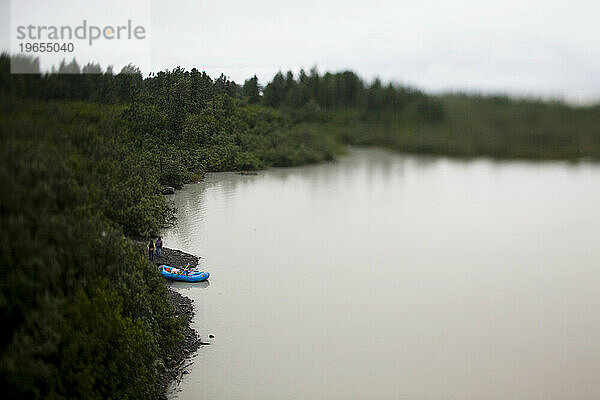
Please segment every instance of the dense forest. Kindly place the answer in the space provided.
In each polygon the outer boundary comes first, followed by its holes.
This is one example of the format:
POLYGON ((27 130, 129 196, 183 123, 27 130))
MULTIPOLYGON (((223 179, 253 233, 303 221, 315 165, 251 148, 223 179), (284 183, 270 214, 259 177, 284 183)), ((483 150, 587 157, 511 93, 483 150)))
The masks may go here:
MULTIPOLYGON (((584 157, 600 158, 600 106, 576 107, 558 102, 461 95, 431 96, 413 88, 375 81, 367 83, 352 72, 328 73, 279 73, 262 88, 255 75, 239 85, 222 75, 214 79, 199 70, 177 68, 144 76, 132 65, 117 73, 94 64, 79 66, 76 61, 59 65, 56 74, 10 75, 10 57, 0 56, 1 195, 0 313, 4 326, 0 343, 1 391, 10 398, 157 398, 155 382, 163 361, 182 340, 180 323, 173 313, 162 278, 131 239, 148 237, 174 221, 174 211, 161 192, 162 185, 180 187, 211 171, 252 170, 275 166, 290 166, 332 160, 349 144, 385 146, 400 151, 470 157, 577 159, 584 157)), ((40 70, 36 59, 14 59, 33 71, 40 70)))

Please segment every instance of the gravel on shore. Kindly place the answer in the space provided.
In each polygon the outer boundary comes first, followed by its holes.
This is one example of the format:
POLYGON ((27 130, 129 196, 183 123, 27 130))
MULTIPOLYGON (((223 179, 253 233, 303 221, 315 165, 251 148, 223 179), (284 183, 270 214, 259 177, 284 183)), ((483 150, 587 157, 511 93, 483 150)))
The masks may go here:
MULTIPOLYGON (((196 331, 190 325, 194 312, 193 300, 172 289, 167 280, 165 280, 168 290, 168 296, 176 317, 185 321, 183 330, 184 342, 176 354, 164 361, 164 366, 157 382, 161 399, 167 399, 166 390, 171 382, 179 383, 188 371, 187 369, 193 362, 190 357, 204 344, 196 331)), ((168 265, 182 268, 188 265, 193 268, 198 266, 199 257, 177 250, 167 248, 163 248, 163 253, 161 257, 155 257, 152 262, 157 265, 168 265)))
POLYGON ((178 250, 167 248, 163 248, 162 253, 160 257, 155 256, 152 262, 157 265, 167 265, 181 268, 185 267, 189 264, 190 267, 193 268, 197 267, 200 257, 178 250))

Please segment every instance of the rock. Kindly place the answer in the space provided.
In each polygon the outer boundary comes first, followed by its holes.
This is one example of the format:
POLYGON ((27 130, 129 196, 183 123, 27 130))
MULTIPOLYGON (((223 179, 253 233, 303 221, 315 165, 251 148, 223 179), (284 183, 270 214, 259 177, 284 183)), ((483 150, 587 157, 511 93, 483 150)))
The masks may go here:
POLYGON ((184 268, 189 264, 190 268, 194 268, 198 267, 199 257, 181 251, 163 247, 162 254, 160 257, 155 256, 154 261, 155 265, 167 265, 180 268, 184 268))
MULTIPOLYGON (((157 387, 160 399, 166 398, 165 392, 170 381, 176 381, 178 384, 186 373, 187 369, 193 362, 190 358, 202 346, 210 343, 203 343, 198 334, 190 325, 190 323, 194 315, 194 308, 191 299, 175 291, 168 287, 168 282, 164 281, 168 288, 168 298, 174 309, 174 314, 178 316, 180 320, 185 321, 182 332, 184 341, 176 353, 168 357, 162 362, 156 362, 157 372, 159 372, 159 377, 157 383, 157 387)), ((192 255, 181 251, 165 248, 163 248, 163 256, 155 260, 156 264, 165 264, 182 267, 188 264, 194 267, 198 266, 198 257, 192 255)))
MULTIPOLYGON (((177 292, 170 288, 170 284, 168 280, 163 280, 167 288, 168 299, 172 305, 174 314, 182 324, 182 333, 184 340, 180 347, 172 354, 168 355, 164 360, 155 362, 154 365, 158 374, 158 378, 156 384, 159 399, 167 399, 166 394, 166 389, 170 382, 180 382, 187 369, 194 362, 192 361, 201 345, 209 345, 210 343, 202 342, 198 334, 190 325, 195 312, 193 304, 193 300, 177 292)), ((196 268, 198 265, 200 257, 178 250, 163 247, 161 257, 156 256, 152 262, 158 266, 163 264, 181 268, 185 267, 196 268)), ((140 239, 133 242, 138 245, 140 250, 147 256, 146 239, 140 239)))
MULTIPOLYGON (((180 318, 185 318, 186 323, 183 328, 184 343, 173 356, 166 358, 162 370, 157 368, 159 372, 159 378, 157 384, 157 388, 161 395, 164 395, 169 382, 173 381, 180 382, 183 375, 188 373, 187 369, 192 363, 189 357, 198 350, 202 343, 196 331, 190 327, 190 322, 194 314, 194 310, 190 299, 169 288, 168 291, 168 297, 173 307, 176 314, 180 315, 180 318)), ((159 367, 160 363, 156 362, 156 366, 159 367)))
POLYGON ((165 195, 174 194, 175 192, 175 188, 170 186, 164 186, 162 189, 162 194, 165 195))

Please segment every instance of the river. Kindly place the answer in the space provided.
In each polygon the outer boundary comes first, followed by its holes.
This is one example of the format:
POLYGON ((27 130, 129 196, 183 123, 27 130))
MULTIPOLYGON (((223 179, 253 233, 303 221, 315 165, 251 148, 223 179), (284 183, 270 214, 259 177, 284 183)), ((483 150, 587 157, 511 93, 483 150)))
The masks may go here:
POLYGON ((335 162, 296 168, 270 169, 249 177, 234 173, 208 173, 204 182, 188 185, 173 197, 178 210, 178 225, 164 233, 165 245, 202 256, 201 267, 211 273, 209 285, 175 284, 176 289, 195 301, 196 315, 192 325, 210 345, 202 347, 180 385, 169 388, 170 399, 252 400, 347 399, 595 399, 600 399, 600 164, 586 163, 465 160, 405 155, 378 149, 355 149, 335 162))

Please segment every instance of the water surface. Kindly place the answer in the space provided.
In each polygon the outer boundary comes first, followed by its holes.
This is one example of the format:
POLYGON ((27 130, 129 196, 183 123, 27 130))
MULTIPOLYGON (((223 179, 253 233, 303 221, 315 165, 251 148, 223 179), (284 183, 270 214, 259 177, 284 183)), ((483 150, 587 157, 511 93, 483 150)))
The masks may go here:
POLYGON ((165 245, 203 256, 201 266, 211 272, 210 285, 175 284, 184 295, 195 299, 196 313, 193 325, 210 344, 199 350, 189 374, 169 392, 172 399, 436 399, 600 399, 600 166, 592 164, 468 161, 402 155, 377 149, 359 149, 333 163, 298 168, 266 170, 253 177, 230 173, 208 174, 204 182, 188 186, 173 197, 179 210, 177 226, 165 233, 165 245))

